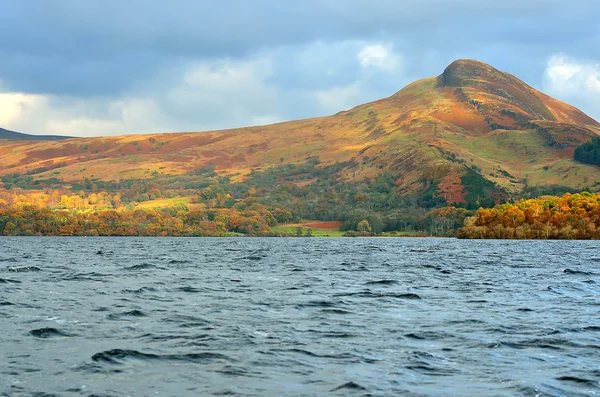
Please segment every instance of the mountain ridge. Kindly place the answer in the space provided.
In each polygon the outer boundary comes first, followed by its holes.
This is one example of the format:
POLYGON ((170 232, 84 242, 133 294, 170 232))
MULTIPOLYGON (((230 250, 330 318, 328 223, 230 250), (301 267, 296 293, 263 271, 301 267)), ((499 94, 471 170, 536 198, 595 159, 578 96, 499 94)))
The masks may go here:
POLYGON ((214 167, 215 172, 237 182, 248 179, 253 170, 265 170, 287 164, 302 164, 316 157, 323 167, 341 163, 347 164, 337 172, 340 183, 372 180, 385 173, 394 179, 396 195, 428 195, 448 204, 476 201, 480 195, 497 201, 521 193, 525 188, 562 185, 575 189, 599 187, 593 183, 600 181, 599 168, 573 162, 573 148, 600 134, 600 124, 579 110, 544 94, 510 74, 478 61, 458 60, 449 65, 442 74, 413 82, 391 96, 329 116, 279 123, 273 125, 194 133, 178 133, 70 139, 65 141, 27 143, 11 142, 0 145, 0 175, 19 173, 31 175, 36 180, 56 179, 72 183, 87 180, 151 179, 159 175, 187 175, 208 166, 214 167))
POLYGON ((68 139, 73 138, 68 136, 46 135, 38 135, 21 133, 13 131, 8 130, 0 127, 0 139, 11 140, 16 140, 23 141, 21 140, 30 141, 52 141, 68 139))

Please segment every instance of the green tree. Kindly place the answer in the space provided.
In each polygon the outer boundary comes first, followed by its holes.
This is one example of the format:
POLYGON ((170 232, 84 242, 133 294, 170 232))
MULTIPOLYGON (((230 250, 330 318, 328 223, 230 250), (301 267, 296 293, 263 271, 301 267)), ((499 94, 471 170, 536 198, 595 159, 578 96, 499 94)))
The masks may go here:
POLYGON ((574 160, 582 163, 600 166, 600 137, 594 137, 592 140, 581 145, 576 148, 574 154, 574 160))

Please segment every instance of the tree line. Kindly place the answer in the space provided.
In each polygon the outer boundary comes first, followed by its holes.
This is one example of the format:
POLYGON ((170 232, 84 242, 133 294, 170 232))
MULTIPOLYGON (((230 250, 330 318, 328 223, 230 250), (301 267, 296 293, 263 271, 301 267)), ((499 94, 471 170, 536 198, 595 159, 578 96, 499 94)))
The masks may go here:
MULTIPOLYGON (((520 217, 513 217, 513 222, 503 221, 513 212, 526 212, 528 200, 503 205, 490 209, 496 214, 492 223, 471 220, 476 208, 489 207, 508 197, 471 167, 459 178, 466 202, 458 203, 448 202, 438 189, 439 179, 434 174, 421 180, 423 190, 407 194, 401 188, 392 174, 384 172, 371 179, 354 181, 346 171, 358 165, 351 162, 322 166, 317 158, 309 158, 305 164, 285 164, 251 172, 245 180, 233 182, 230 176, 219 175, 209 166, 181 175, 165 175, 155 172, 151 178, 108 181, 83 179, 77 183, 46 179, 35 179, 28 175, 4 175, 0 188, 0 234, 67 235, 132 235, 219 236, 231 234, 266 235, 274 225, 296 223, 302 220, 340 221, 340 230, 350 235, 378 235, 388 232, 421 232, 434 236, 453 236, 461 228, 460 237, 521 238, 558 238, 558 234, 586 238, 590 230, 574 223, 569 231, 552 219, 540 218, 530 224, 531 217, 518 224, 520 217), (517 210, 503 214, 516 205, 517 210)), ((549 193, 565 191, 561 186, 554 186, 549 193)), ((527 195, 547 194, 543 191, 532 190, 527 195)), ((480 217, 483 210, 479 209, 474 218, 480 217)))
POLYGON ((466 218, 463 227, 458 229, 457 236, 461 238, 518 239, 600 239, 600 194, 593 194, 588 191, 576 194, 567 193, 560 197, 554 196, 549 196, 532 199, 524 199, 514 203, 508 203, 491 208, 481 208, 471 217, 466 218))
POLYGON ((589 164, 593 165, 600 166, 600 137, 595 137, 590 141, 585 143, 577 147, 574 152, 574 160, 585 164, 589 164))
POLYGON ((108 209, 96 211, 55 210, 29 205, 7 209, 0 209, 0 235, 89 236, 224 236, 238 233, 248 235, 259 235, 267 233, 277 222, 272 213, 263 207, 254 205, 239 210, 225 209, 193 210, 171 207, 156 209, 122 209, 118 210, 108 209))

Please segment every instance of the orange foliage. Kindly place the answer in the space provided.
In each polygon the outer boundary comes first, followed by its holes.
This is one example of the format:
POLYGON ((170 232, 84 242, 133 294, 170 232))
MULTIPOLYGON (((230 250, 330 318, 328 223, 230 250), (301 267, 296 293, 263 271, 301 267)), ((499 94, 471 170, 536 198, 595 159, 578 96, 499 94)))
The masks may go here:
POLYGON ((456 172, 449 172, 442 180, 439 184, 438 188, 441 194, 445 199, 447 203, 466 203, 465 196, 464 188, 461 183, 461 177, 460 173, 456 172))
POLYGON ((513 204, 505 204, 489 209, 480 208, 473 217, 467 218, 463 228, 459 229, 458 236, 464 238, 500 238, 533 239, 600 239, 600 194, 592 194, 588 192, 577 194, 566 194, 561 197, 552 196, 535 199, 522 200, 513 204))
MULTIPOLYGON (((166 236, 222 236, 231 232, 250 234, 266 233, 278 222, 273 214, 265 207, 255 202, 253 198, 248 199, 249 203, 241 201, 238 209, 218 208, 206 210, 189 210, 184 204, 173 204, 160 208, 151 209, 121 206, 119 193, 112 195, 105 192, 92 193, 87 196, 82 192, 78 194, 62 194, 58 191, 53 191, 49 194, 40 192, 29 192, 25 195, 19 188, 11 191, 0 190, 0 235, 63 235, 68 236, 81 235, 166 236), (247 203, 251 209, 245 208, 247 203)), ((286 212, 276 208, 274 212, 288 216, 286 212)))

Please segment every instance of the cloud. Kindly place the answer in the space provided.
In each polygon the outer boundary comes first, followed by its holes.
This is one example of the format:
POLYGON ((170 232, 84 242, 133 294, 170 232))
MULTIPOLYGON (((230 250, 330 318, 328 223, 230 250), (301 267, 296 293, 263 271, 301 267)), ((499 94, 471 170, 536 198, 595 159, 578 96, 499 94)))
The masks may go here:
POLYGON ((375 44, 373 45, 365 46, 358 55, 358 58, 362 67, 366 68, 370 67, 374 67, 386 70, 393 70, 397 68, 399 62, 398 57, 393 54, 382 44, 375 44))
POLYGON ((0 93, 0 105, 3 110, 0 114, 0 123, 18 131, 37 133, 83 136, 160 132, 167 131, 193 131, 233 127, 279 120, 271 111, 275 106, 278 91, 264 82, 271 73, 268 59, 260 58, 248 61, 223 60, 212 62, 195 63, 159 74, 153 79, 138 83, 128 91, 116 98, 101 97, 81 99, 75 96, 43 94, 29 94, 9 92, 0 93))
POLYGON ((555 54, 549 58, 545 72, 544 87, 549 94, 570 102, 579 107, 593 117, 599 118, 600 114, 598 109, 600 106, 600 62, 573 58, 563 54, 555 54))
POLYGON ((5 92, 0 92, 0 125, 6 126, 10 129, 22 132, 76 136, 87 136, 104 135, 108 131, 113 134, 120 134, 125 133, 116 120, 106 119, 93 115, 93 104, 87 103, 83 104, 72 98, 64 98, 46 95, 5 92))
POLYGON ((596 17, 600 7, 596 0, 573 0, 567 8, 558 0, 453 0, 379 0, 375 2, 367 0, 307 0, 299 4, 266 0, 224 0, 218 3, 201 0, 135 0, 126 1, 112 0, 42 0, 34 6, 21 0, 5 0, 0 15, 0 77, 11 91, 84 96, 117 95, 135 84, 177 64, 215 59, 241 59, 254 56, 261 51, 292 47, 299 49, 316 42, 333 43, 353 41, 394 43, 398 47, 410 47, 411 62, 419 63, 422 53, 434 49, 444 52, 444 63, 458 53, 477 55, 486 53, 501 66, 505 58, 521 60, 520 70, 528 70, 532 63, 522 56, 538 51, 543 58, 548 52, 569 51, 578 56, 600 46, 596 17), (498 45, 510 44, 511 51, 496 51, 498 45))
POLYGON ((357 83, 343 87, 336 87, 326 90, 317 91, 315 95, 320 107, 330 113, 346 110, 358 104, 357 102, 360 95, 360 89, 357 83))
POLYGON ((345 41, 337 43, 312 43, 296 51, 284 48, 269 52, 264 51, 246 59, 223 58, 183 63, 163 70, 145 80, 136 82, 117 96, 80 97, 76 95, 32 94, 12 92, 4 88, 4 93, 0 94, 0 104, 4 110, 0 115, 0 125, 21 132, 82 136, 111 135, 176 131, 198 131, 260 125, 295 119, 328 115, 392 94, 409 81, 395 68, 389 67, 399 59, 398 54, 380 44, 360 41, 345 41), (290 68, 302 79, 294 84, 285 84, 290 68), (353 73, 341 73, 352 68, 353 73))
POLYGON ((583 91, 596 93, 600 93, 600 63, 595 63, 577 60, 570 58, 563 54, 558 54, 553 56, 549 59, 546 72, 546 76, 551 88, 558 92, 570 94, 583 91))
POLYGON ((38 95, 17 93, 5 92, 0 92, 0 109, 3 109, 0 113, 0 125, 15 125, 22 116, 22 115, 27 113, 34 109, 45 105, 45 97, 38 95))
MULTIPOLYGON (((599 118, 597 103, 590 93, 583 96, 565 88, 568 84, 583 85, 562 77, 564 87, 546 75, 548 55, 563 53, 591 65, 600 62, 600 33, 596 19, 600 6, 596 0, 572 0, 566 9, 561 0, 402 0, 308 0, 298 3, 267 0, 225 0, 218 2, 200 0, 132 0, 40 0, 35 7, 23 0, 4 0, 0 17, 0 73, 3 106, 0 111, 0 126, 26 132, 83 135, 214 129, 324 115, 390 95, 413 80, 439 74, 451 61, 462 57, 479 59, 539 87, 552 86, 558 99, 572 102, 599 118)), ((585 87, 595 87, 593 79, 585 87)))

